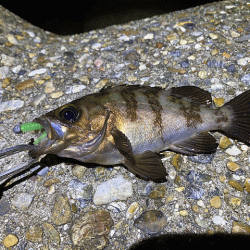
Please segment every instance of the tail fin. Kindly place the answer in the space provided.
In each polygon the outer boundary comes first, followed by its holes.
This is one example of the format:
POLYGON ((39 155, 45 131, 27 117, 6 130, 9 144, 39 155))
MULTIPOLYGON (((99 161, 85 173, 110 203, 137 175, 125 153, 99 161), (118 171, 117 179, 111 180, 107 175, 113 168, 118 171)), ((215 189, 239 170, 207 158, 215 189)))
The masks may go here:
POLYGON ((230 110, 231 116, 230 122, 229 122, 227 127, 223 128, 223 131, 231 138, 233 138, 243 142, 247 144, 250 144, 250 90, 248 90, 239 95, 224 105, 221 109, 225 109, 230 110))

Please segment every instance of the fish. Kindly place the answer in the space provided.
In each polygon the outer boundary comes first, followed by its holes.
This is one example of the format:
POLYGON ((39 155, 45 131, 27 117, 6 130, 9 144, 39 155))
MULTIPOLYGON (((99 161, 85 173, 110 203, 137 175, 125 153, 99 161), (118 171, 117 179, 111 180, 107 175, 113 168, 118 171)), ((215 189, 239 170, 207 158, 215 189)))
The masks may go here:
MULTIPOLYGON (((215 153, 218 143, 211 133, 217 131, 246 144, 250 144, 250 90, 245 91, 219 108, 213 108, 211 94, 207 91, 195 86, 189 86, 173 87, 169 89, 137 85, 119 85, 105 87, 98 92, 84 96, 34 119, 35 128, 40 129, 42 134, 33 145, 14 147, 0 152, 0 157, 4 157, 22 150, 28 150, 29 155, 35 162, 41 155, 55 154, 61 157, 72 158, 85 163, 94 163, 102 165, 123 165, 132 173, 142 179, 157 182, 165 182, 167 177, 167 171, 162 162, 162 151, 172 151, 186 155, 207 154, 215 153)), ((0 178, 7 175, 0 174, 0 178)))

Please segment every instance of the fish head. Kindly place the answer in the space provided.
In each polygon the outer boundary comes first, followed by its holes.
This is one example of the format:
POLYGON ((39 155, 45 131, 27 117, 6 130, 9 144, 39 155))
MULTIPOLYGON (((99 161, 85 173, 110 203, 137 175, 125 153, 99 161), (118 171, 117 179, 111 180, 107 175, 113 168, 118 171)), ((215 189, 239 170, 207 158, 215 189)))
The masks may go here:
POLYGON ((75 145, 82 145, 90 140, 91 136, 91 131, 89 117, 87 110, 83 107, 79 107, 76 103, 70 103, 60 107, 41 116, 35 119, 34 122, 38 123, 42 126, 44 131, 46 132, 46 136, 39 142, 36 145, 29 153, 33 158, 41 155, 50 153, 55 154, 65 149, 70 146, 75 145))

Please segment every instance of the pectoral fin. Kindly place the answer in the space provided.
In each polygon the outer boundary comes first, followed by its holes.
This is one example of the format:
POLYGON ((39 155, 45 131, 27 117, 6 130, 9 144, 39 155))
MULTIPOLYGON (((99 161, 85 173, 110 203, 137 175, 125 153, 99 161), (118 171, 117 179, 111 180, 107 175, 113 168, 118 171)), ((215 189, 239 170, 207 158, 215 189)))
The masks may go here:
POLYGON ((135 165, 135 159, 132 151, 132 147, 130 142, 128 138, 119 130, 116 128, 114 128, 111 132, 112 135, 114 139, 116 148, 117 148, 120 153, 125 157, 126 161, 128 161, 130 165, 135 165))
POLYGON ((122 132, 115 128, 112 132, 111 132, 115 142, 115 146, 116 146, 118 150, 125 158, 124 164, 125 164, 129 171, 145 180, 152 180, 156 182, 162 182, 166 181, 166 174, 167 176, 166 170, 161 160, 160 154, 155 153, 151 151, 146 151, 139 155, 134 155, 133 153, 131 144, 129 140, 122 132))
POLYGON ((173 150, 173 151, 189 155, 201 154, 205 154, 214 153, 216 150, 218 145, 214 137, 208 133, 204 132, 187 139, 187 140, 182 141, 172 144, 169 149, 173 150))

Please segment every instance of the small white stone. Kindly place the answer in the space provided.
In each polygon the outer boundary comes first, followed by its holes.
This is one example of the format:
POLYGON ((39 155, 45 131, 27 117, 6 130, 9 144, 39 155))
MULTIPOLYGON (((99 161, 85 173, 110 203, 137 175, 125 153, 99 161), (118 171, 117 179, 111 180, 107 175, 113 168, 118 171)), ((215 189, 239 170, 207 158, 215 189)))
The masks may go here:
POLYGON ((24 103, 24 101, 20 100, 10 100, 12 101, 8 101, 0 103, 0 112, 15 110, 20 108, 23 107, 24 103))
POLYGON ((14 63, 16 59, 14 57, 8 56, 4 54, 2 54, 1 57, 1 63, 6 66, 12 66, 14 63))
POLYGON ((243 57, 245 58, 240 58, 237 62, 238 65, 245 66, 250 62, 250 57, 243 57))
POLYGON ((218 35, 214 33, 209 33, 210 38, 214 39, 212 40, 218 39, 218 35))
POLYGON ((53 92, 54 90, 55 92, 55 88, 52 81, 50 81, 46 83, 44 91, 46 94, 49 94, 53 92))
POLYGON ((132 183, 126 180, 120 174, 120 176, 104 182, 99 185, 98 186, 94 195, 93 200, 94 204, 99 205, 103 204, 107 204, 113 201, 120 200, 125 200, 133 195, 132 183))
POLYGON ((39 105, 40 102, 46 98, 46 95, 44 94, 40 94, 36 96, 31 103, 31 105, 35 106, 39 105))
POLYGON ((142 71, 147 69, 146 65, 145 64, 141 64, 139 67, 139 70, 142 71))
POLYGON ((2 66, 4 67, 0 67, 0 79, 2 79, 6 78, 9 71, 9 67, 7 66, 2 66))
POLYGON ((203 208, 205 208, 205 205, 203 201, 201 200, 200 199, 197 203, 197 205, 203 208))
POLYGON ((214 91, 220 90, 223 89, 223 85, 219 83, 217 84, 215 84, 211 85, 211 89, 214 91))
POLYGON ((37 69, 32 71, 28 73, 28 76, 32 77, 33 76, 43 74, 47 71, 47 68, 39 68, 41 69, 37 69))
POLYGON ((236 87, 237 85, 237 83, 232 81, 230 81, 226 82, 227 85, 231 87, 236 87))
POLYGON ((154 34, 153 33, 149 33, 147 34, 142 38, 146 40, 146 39, 150 39, 149 40, 154 38, 154 34))
POLYGON ((35 33, 32 31, 27 31, 28 35, 32 38, 35 37, 35 33))
POLYGON ((17 74, 22 68, 22 66, 20 65, 18 65, 16 66, 11 69, 13 73, 17 74))
POLYGON ((91 48, 93 49, 97 49, 101 48, 102 44, 100 43, 96 43, 92 44, 91 48))
POLYGON ((129 41, 130 39, 128 36, 124 35, 123 35, 119 37, 118 40, 123 41, 129 41))
POLYGON ((10 34, 6 34, 8 35, 6 36, 9 42, 14 45, 17 45, 18 43, 17 39, 13 36, 15 35, 10 34))
POLYGON ((223 226, 226 225, 226 221, 220 216, 214 216, 212 219, 212 220, 214 224, 223 226))
POLYGON ((236 38, 240 36, 240 34, 239 33, 232 30, 231 29, 230 33, 233 38, 236 38))
POLYGON ((235 145, 231 147, 225 150, 225 151, 228 155, 235 156, 240 155, 242 153, 240 149, 238 149, 235 145))
POLYGON ((86 88, 86 86, 84 85, 73 85, 75 86, 71 86, 68 88, 67 89, 65 92, 67 94, 72 94, 80 92, 86 88))
POLYGON ((138 203, 137 202, 133 202, 129 207, 126 214, 126 219, 132 219, 139 210, 140 207, 138 203))

